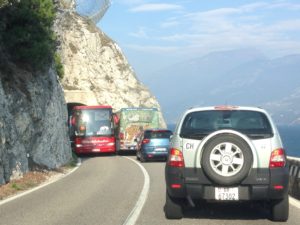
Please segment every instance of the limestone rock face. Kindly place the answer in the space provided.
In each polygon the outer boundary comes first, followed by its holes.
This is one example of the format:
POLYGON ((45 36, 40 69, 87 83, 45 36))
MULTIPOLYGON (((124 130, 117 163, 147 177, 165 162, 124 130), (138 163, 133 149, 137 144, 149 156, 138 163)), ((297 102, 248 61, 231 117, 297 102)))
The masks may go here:
MULTIPOLYGON (((73 12, 67 11, 61 11, 56 22, 55 29, 60 41, 60 51, 65 70, 65 74, 62 83, 64 89, 66 102, 78 102, 90 105, 101 104, 111 105, 116 110, 125 107, 157 107, 160 111, 160 106, 155 97, 150 92, 137 78, 132 68, 129 64, 118 45, 113 41, 92 22, 84 18, 73 12)), ((165 128, 165 122, 161 113, 161 126, 165 128)))
POLYGON ((57 168, 67 163, 71 160, 71 150, 67 133, 67 110, 62 89, 57 79, 57 76, 51 68, 47 72, 40 74, 33 74, 17 67, 13 64, 7 61, 4 70, 3 63, 0 67, 0 143, 0 184, 5 183, 12 179, 18 178, 31 169, 37 167, 52 168, 57 168))

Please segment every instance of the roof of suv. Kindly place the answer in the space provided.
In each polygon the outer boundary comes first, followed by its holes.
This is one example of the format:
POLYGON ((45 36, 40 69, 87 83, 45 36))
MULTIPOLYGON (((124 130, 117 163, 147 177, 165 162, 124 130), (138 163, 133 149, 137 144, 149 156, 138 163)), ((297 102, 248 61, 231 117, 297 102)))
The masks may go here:
POLYGON ((215 110, 248 110, 261 112, 265 113, 267 112, 263 109, 258 107, 246 106, 239 106, 223 105, 219 105, 221 106, 216 106, 200 107, 190 108, 190 109, 186 111, 186 113, 198 111, 215 110))

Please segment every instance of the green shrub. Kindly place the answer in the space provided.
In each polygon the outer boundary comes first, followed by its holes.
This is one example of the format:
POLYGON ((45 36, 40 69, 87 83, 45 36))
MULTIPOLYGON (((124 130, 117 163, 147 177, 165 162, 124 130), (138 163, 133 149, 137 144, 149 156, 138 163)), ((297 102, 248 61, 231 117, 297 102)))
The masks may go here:
POLYGON ((61 80, 64 76, 64 71, 63 64, 62 64, 60 55, 57 53, 56 52, 54 56, 55 68, 58 76, 61 80))
POLYGON ((52 30, 52 27, 55 16, 54 5, 52 0, 7 0, 8 4, 0 8, 0 39, 6 51, 14 62, 27 66, 34 70, 41 70, 47 68, 54 58, 55 50, 55 36, 52 30))
POLYGON ((22 187, 15 183, 12 183, 11 188, 12 188, 16 190, 22 190, 22 187))
POLYGON ((6 5, 8 2, 7 0, 0 0, 0 8, 6 5))

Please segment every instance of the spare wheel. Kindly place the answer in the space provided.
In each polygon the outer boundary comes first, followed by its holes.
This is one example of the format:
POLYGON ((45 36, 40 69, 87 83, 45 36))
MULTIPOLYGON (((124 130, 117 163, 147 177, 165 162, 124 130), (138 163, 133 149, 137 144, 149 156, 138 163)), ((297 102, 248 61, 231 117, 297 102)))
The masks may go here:
POLYGON ((253 157, 252 152, 250 147, 244 139, 234 134, 225 133, 223 134, 219 134, 213 137, 204 145, 201 163, 204 172, 210 180, 217 184, 224 185, 234 185, 240 183, 248 174, 253 162, 253 157))

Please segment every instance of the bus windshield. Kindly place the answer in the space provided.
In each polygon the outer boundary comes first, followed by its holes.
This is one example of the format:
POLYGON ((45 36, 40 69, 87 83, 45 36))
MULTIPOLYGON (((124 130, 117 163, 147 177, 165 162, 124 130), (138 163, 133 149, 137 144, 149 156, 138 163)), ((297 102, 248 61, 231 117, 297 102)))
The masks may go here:
POLYGON ((85 109, 75 110, 74 114, 73 115, 75 136, 104 136, 113 135, 112 111, 112 110, 108 108, 97 108, 95 109, 85 109))

